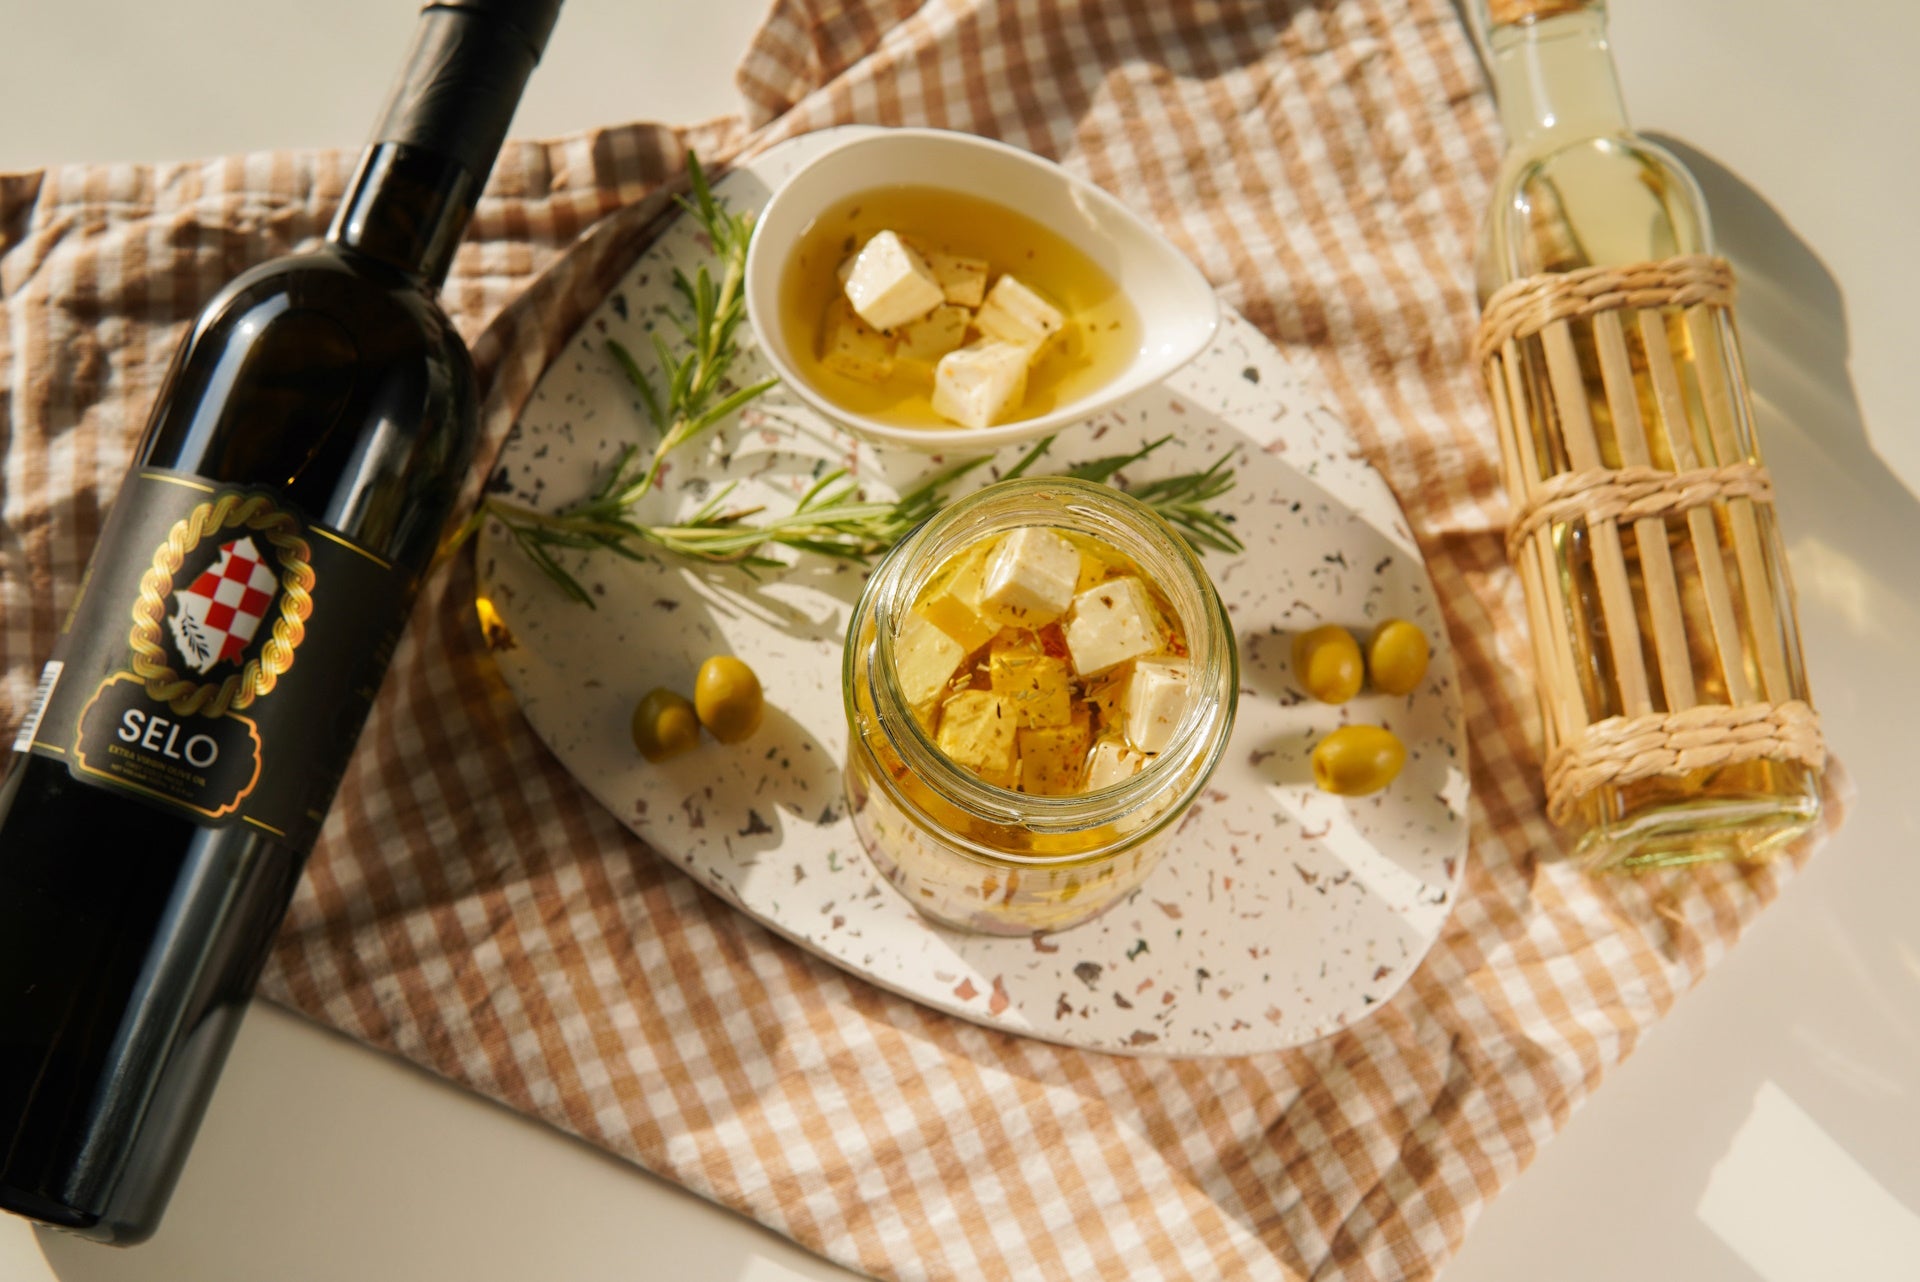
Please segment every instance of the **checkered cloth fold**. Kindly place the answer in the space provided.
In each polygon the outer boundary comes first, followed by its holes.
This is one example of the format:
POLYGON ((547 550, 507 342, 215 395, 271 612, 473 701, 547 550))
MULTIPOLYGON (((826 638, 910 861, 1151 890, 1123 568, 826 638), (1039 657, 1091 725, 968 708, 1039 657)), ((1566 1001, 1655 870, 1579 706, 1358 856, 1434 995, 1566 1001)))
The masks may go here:
MULTIPOLYGON (((1123 1060, 993 1033, 914 1006, 816 960, 716 901, 625 833, 538 744, 491 665, 471 617, 471 568, 458 563, 428 583, 264 981, 267 996, 629 1158, 851 1267, 888 1277, 1411 1278, 1437 1271, 1484 1205, 1774 897, 1799 860, 1638 880, 1590 880, 1558 860, 1542 806, 1520 587, 1504 561, 1495 437, 1470 364, 1474 231, 1497 151, 1494 118, 1466 36, 1446 0, 1085 0, 779 0, 738 72, 747 115, 688 130, 638 125, 505 149, 443 297, 483 369, 489 457, 548 359, 644 243, 689 145, 716 164, 810 129, 848 121, 925 124, 986 133, 1057 158, 1149 216, 1276 344, 1317 368, 1365 452, 1395 488, 1431 566, 1459 660, 1473 760, 1472 854, 1458 908, 1428 960, 1396 998, 1359 1026, 1296 1051, 1228 1061, 1123 1060)), ((167 167, 70 167, 0 179, 0 723, 18 723, 170 354, 195 310, 232 274, 320 235, 349 173, 350 155, 289 152, 167 167)))

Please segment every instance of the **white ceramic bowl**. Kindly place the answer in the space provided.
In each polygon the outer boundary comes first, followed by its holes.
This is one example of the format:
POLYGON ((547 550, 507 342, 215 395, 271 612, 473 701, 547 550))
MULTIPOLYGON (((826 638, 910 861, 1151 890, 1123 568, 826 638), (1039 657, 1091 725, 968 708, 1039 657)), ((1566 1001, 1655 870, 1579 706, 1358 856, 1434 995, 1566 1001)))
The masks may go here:
POLYGON ((745 295, 750 324, 762 351, 786 386, 823 416, 872 442, 932 452, 985 452, 1059 431, 1168 376, 1205 349, 1218 323, 1218 302, 1206 278, 1164 238, 1109 194, 1046 160, 1005 144, 958 132, 903 128, 868 131, 817 157, 789 177, 774 193, 759 217, 746 264, 745 295), (788 258, 816 217, 848 196, 896 184, 960 191, 1009 207, 1063 237, 1093 260, 1128 298, 1140 319, 1140 346, 1108 382, 1042 415, 981 429, 912 427, 884 422, 842 408, 807 380, 780 322, 779 293, 788 258))

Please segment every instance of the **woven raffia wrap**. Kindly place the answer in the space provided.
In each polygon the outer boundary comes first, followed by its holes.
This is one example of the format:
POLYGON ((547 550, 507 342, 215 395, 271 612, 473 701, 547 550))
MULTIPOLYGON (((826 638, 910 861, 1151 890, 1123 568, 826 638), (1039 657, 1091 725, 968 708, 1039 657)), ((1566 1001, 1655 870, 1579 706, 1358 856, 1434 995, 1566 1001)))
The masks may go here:
POLYGON ((1674 357, 1674 326, 1695 353, 1722 350, 1704 338, 1730 323, 1734 276, 1724 259, 1697 254, 1622 267, 1596 267, 1517 280, 1487 299, 1475 344, 1498 424, 1513 511, 1506 536, 1507 555, 1527 584, 1547 740, 1545 771, 1549 817, 1564 824, 1593 790, 1760 760, 1824 766, 1824 741, 1781 632, 1781 613, 1793 609, 1782 575, 1770 564, 1756 509, 1773 505, 1772 481, 1751 450, 1734 376, 1703 355, 1689 371, 1674 357), (1626 713, 1595 718, 1583 677, 1583 649, 1564 635, 1584 611, 1606 636, 1604 651, 1626 713), (1689 628, 1669 540, 1670 518, 1686 527, 1708 622, 1689 628), (1580 532, 1591 561, 1595 599, 1583 600, 1556 529, 1580 532), (1599 366, 1598 396, 1577 349, 1573 326, 1581 325, 1599 366), (1602 465, 1600 425, 1609 433, 1619 466, 1602 465), (1657 424, 1671 466, 1651 463, 1657 424), (1700 697, 1705 680, 1725 691, 1723 700, 1700 697), (1637 346, 1644 375, 1636 373, 1629 345, 1637 346), (1637 550, 1631 567, 1624 550, 1628 538, 1637 550))
MULTIPOLYGON (((428 579, 263 982, 267 997, 658 1172, 857 1270, 902 1279, 1422 1279, 1438 1272, 1484 1206, 1777 895, 1802 859, 1701 869, 1679 880, 1591 878, 1561 859, 1543 813, 1520 581, 1501 554, 1508 501, 1471 344, 1475 237, 1500 144, 1467 35, 1447 0, 1081 4, 1052 0, 778 0, 739 71, 748 114, 697 130, 632 125, 505 149, 442 297, 483 370, 486 440, 474 490, 540 372, 644 244, 691 144, 713 165, 804 131, 851 120, 971 129, 1056 158, 1152 219, 1242 313, 1326 385, 1326 399, 1393 487, 1429 564, 1458 664, 1472 769, 1471 854, 1443 935, 1404 989, 1356 1026, 1297 1050, 1226 1061, 1131 1060, 1044 1044, 961 1023, 852 978, 730 909, 628 834, 542 749, 501 682, 474 621, 472 565, 458 560, 428 579)), ((23 715, 173 347, 199 306, 238 271, 320 236, 352 168, 352 155, 296 152, 172 166, 72 167, 0 178, 0 719, 6 735, 23 715)), ((1279 857, 1266 833, 1253 833, 1246 857, 1279 857)))

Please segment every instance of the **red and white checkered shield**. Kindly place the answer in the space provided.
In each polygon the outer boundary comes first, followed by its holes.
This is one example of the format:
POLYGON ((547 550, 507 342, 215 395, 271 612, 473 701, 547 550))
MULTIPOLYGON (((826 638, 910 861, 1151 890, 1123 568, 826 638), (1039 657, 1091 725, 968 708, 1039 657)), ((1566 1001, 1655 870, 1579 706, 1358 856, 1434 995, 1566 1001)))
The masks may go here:
POLYGON ((188 587, 174 594, 177 607, 168 623, 183 659, 195 670, 204 674, 220 662, 238 661, 258 629, 273 601, 277 578, 249 536, 222 545, 218 559, 188 587))

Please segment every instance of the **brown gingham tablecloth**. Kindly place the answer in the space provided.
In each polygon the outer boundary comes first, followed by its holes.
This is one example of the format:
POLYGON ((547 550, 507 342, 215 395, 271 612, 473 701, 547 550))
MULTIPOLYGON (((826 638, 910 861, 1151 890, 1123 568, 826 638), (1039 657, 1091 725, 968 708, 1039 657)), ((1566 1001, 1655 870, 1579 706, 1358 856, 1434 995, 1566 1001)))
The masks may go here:
MULTIPOLYGON (((1006 0, 779 0, 738 72, 748 115, 688 129, 635 125, 505 149, 443 296, 484 371, 486 436, 476 483, 547 360, 643 244, 689 144, 716 164, 826 124, 863 121, 970 129, 1058 158, 1149 216, 1277 345, 1320 370, 1335 405, 1398 495, 1430 564, 1458 656, 1472 751, 1471 857, 1458 906, 1431 956, 1394 1000, 1351 1030, 1287 1053, 1213 1062, 1115 1058, 986 1031, 882 992, 773 936, 658 859, 588 797, 536 741, 490 662, 471 613, 471 566, 460 560, 429 581, 263 982, 270 998, 625 1156, 851 1267, 893 1278, 1410 1278, 1437 1272, 1482 1208, 1775 896, 1801 859, 1635 880, 1592 880, 1560 861, 1542 807, 1520 585, 1504 561, 1495 435, 1470 362, 1474 234, 1498 148, 1494 115, 1465 31, 1447 0, 1006 0)), ((349 173, 351 154, 283 152, 184 165, 72 167, 0 178, 0 727, 18 725, 170 355, 198 306, 235 272, 320 236, 349 173)))

